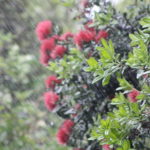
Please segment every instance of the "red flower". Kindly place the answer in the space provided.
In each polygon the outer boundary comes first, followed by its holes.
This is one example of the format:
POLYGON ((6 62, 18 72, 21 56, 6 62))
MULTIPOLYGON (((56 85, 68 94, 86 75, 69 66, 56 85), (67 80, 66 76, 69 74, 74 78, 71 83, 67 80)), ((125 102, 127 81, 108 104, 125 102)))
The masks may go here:
POLYGON ((76 44, 80 47, 82 47, 83 43, 86 42, 91 42, 89 41, 94 40, 95 34, 95 32, 92 32, 88 30, 82 30, 77 34, 75 35, 74 40, 75 44, 76 44))
POLYGON ((50 58, 50 51, 52 51, 55 46, 55 42, 54 38, 49 38, 51 39, 46 39, 42 41, 40 51, 40 60, 41 64, 48 65, 48 62, 50 58))
POLYGON ((69 134, 71 130, 74 125, 74 122, 72 120, 68 119, 69 120, 65 120, 62 125, 62 129, 63 127, 69 134))
POLYGON ((47 20, 43 21, 39 23, 38 24, 35 31, 36 31, 37 36, 40 41, 46 39, 49 34, 51 34, 52 30, 52 26, 53 26, 51 21, 47 20))
POLYGON ((110 147, 110 145, 109 144, 106 144, 102 145, 102 148, 105 150, 111 150, 110 147))
POLYGON ((51 57, 46 54, 42 53, 41 52, 40 59, 40 63, 44 65, 48 65, 48 62, 50 58, 51 57))
POLYGON ((47 77, 46 81, 45 79, 45 84, 46 88, 52 88, 53 89, 54 88, 56 84, 60 84, 61 82, 61 80, 60 80, 54 75, 47 77))
POLYGON ((98 43, 99 42, 101 38, 107 38, 108 37, 108 33, 106 31, 102 30, 101 31, 100 30, 95 38, 96 43, 98 43))
POLYGON ((56 136, 57 138, 57 140, 59 144, 63 144, 64 145, 65 143, 66 145, 69 139, 69 137, 72 131, 72 127, 74 126, 74 122, 70 120, 65 120, 59 129, 56 136))
POLYGON ((128 96, 129 101, 133 103, 137 102, 137 98, 136 98, 140 93, 138 90, 134 89, 129 93, 128 92, 127 98, 128 96))
POLYGON ((69 38, 73 38, 74 35, 72 33, 68 32, 64 33, 62 36, 61 34, 60 40, 68 40, 69 38))
POLYGON ((67 50, 64 46, 60 45, 57 45, 52 52, 50 56, 52 57, 50 58, 56 59, 54 58, 61 57, 62 57, 66 51, 67 50))
POLYGON ((41 46, 41 53, 45 53, 48 54, 48 52, 53 50, 55 46, 55 39, 53 38, 49 38, 51 39, 46 39, 42 41, 41 46))
POLYGON ((44 100, 46 108, 51 111, 56 107, 56 103, 59 99, 59 96, 55 93, 51 91, 49 92, 44 93, 44 100))
POLYGON ((67 144, 68 140, 69 140, 69 136, 64 130, 60 129, 59 129, 56 136, 57 138, 58 143, 63 145, 67 144))

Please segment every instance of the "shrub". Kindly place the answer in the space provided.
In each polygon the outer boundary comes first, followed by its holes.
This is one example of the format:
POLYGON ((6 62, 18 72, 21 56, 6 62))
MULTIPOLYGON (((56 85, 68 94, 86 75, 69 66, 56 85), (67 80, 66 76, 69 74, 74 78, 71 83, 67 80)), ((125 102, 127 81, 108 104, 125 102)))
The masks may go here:
POLYGON ((140 150, 148 150, 150 147, 148 142, 149 140, 149 97, 149 71, 150 67, 149 44, 150 40, 149 36, 150 30, 149 5, 144 6, 140 0, 132 6, 136 10, 128 9, 128 12, 120 13, 108 2, 104 1, 88 0, 90 1, 83 1, 79 4, 83 3, 81 11, 82 11, 78 18, 84 18, 84 24, 82 29, 76 33, 65 33, 61 34, 54 29, 52 33, 48 36, 46 40, 54 40, 55 46, 51 46, 44 51, 48 59, 46 59, 46 65, 49 70, 51 75, 55 76, 59 79, 61 79, 61 83, 55 85, 51 92, 55 92, 59 97, 59 101, 55 101, 55 105, 54 109, 49 109, 56 113, 61 117, 68 120, 73 123, 71 126, 65 127, 61 126, 57 134, 58 143, 65 144, 75 148, 93 150, 103 149, 108 150, 112 149, 121 150, 129 150, 133 149, 140 150), (93 8, 99 8, 92 19, 93 8), (68 37, 64 37, 64 35, 68 35, 68 37))

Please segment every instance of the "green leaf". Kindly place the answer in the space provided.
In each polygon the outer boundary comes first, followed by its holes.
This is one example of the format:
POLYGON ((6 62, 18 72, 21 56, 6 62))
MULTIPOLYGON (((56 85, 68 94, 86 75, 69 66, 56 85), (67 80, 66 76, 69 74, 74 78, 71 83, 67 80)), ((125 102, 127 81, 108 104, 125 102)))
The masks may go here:
POLYGON ((124 140, 123 143, 123 150, 129 150, 130 148, 130 144, 129 140, 124 140))
POLYGON ((93 79, 95 80, 92 81, 92 85, 93 84, 97 82, 103 78, 100 76, 99 76, 93 79))
POLYGON ((98 62, 95 60, 96 59, 92 57, 88 59, 87 62, 90 67, 95 68, 98 66, 98 62))
POLYGON ((102 85, 104 86, 108 84, 110 80, 110 75, 106 76, 102 81, 102 85))

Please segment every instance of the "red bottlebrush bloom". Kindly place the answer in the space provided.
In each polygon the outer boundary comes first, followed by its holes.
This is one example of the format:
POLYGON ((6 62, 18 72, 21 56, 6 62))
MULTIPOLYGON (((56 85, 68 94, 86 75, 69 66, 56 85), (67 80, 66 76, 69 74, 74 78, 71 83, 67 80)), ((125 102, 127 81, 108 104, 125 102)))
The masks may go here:
POLYGON ((56 103, 59 99, 59 96, 55 93, 51 91, 49 92, 44 93, 44 100, 46 108, 51 111, 56 107, 56 103))
POLYGON ((99 42, 101 38, 107 38, 108 36, 108 32, 107 32, 103 30, 101 30, 101 32, 100 30, 95 38, 96 43, 98 43, 99 42))
POLYGON ((42 41, 41 46, 41 53, 46 53, 47 55, 48 51, 52 51, 54 49, 55 45, 55 39, 53 38, 49 38, 51 39, 46 39, 42 41))
POLYGON ((61 126, 61 129, 64 130, 66 134, 70 135, 73 125, 74 127, 74 122, 72 120, 68 119, 69 120, 65 120, 61 126))
POLYGON ((63 46, 61 45, 57 45, 54 49, 51 54, 51 58, 55 59, 55 58, 59 57, 63 57, 63 56, 67 49, 63 46))
POLYGON ((50 56, 46 55, 48 54, 41 53, 40 58, 40 63, 44 65, 48 65, 48 61, 50 60, 50 56))
POLYGON ((106 144, 102 145, 102 148, 105 150, 111 150, 110 147, 110 145, 109 144, 106 144))
POLYGON ((47 77, 46 81, 45 79, 45 84, 46 88, 52 88, 53 89, 54 88, 56 84, 60 84, 61 82, 61 80, 60 80, 54 75, 47 77))
POLYGON ((137 102, 137 98, 136 98, 140 93, 138 90, 134 89, 129 93, 128 92, 127 98, 128 96, 129 101, 133 103, 137 102))
POLYGON ((63 145, 67 144, 67 143, 69 139, 69 135, 64 131, 65 130, 59 129, 56 136, 57 138, 58 144, 62 144, 63 145))
POLYGON ((60 36, 60 40, 68 40, 69 38, 73 38, 74 35, 72 33, 68 32, 64 33, 64 34, 60 36))
POLYGON ((40 41, 46 39, 49 34, 51 34, 52 30, 52 26, 53 26, 51 21, 47 20, 43 21, 39 23, 38 24, 35 31, 36 31, 37 36, 40 41))
POLYGON ((91 42, 89 41, 94 40, 95 36, 95 32, 92 32, 88 30, 82 30, 77 34, 75 35, 74 40, 75 44, 76 44, 80 47, 82 47, 82 44, 85 42, 91 42))
POLYGON ((63 144, 64 145, 65 143, 66 145, 69 139, 70 133, 71 135, 72 127, 74 126, 74 122, 70 120, 65 120, 59 129, 56 136, 57 138, 57 140, 59 144, 63 144))

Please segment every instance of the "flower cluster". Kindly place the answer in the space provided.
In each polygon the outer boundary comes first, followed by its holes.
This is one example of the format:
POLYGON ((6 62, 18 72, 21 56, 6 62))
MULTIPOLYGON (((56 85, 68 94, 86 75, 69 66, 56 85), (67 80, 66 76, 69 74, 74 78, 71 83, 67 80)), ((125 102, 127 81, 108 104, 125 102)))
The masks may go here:
POLYGON ((73 126, 74 126, 74 122, 71 120, 65 120, 59 129, 56 136, 57 138, 58 143, 63 145, 67 144, 67 143, 69 139, 70 134, 71 134, 73 126))
POLYGON ((74 34, 70 33, 72 32, 67 32, 61 35, 56 35, 58 34, 53 33, 53 25, 51 21, 46 20, 39 23, 36 28, 36 32, 37 36, 41 43, 40 50, 40 60, 41 64, 46 65, 48 65, 48 63, 50 59, 53 60, 57 58, 62 58, 63 56, 67 51, 67 42, 68 40, 71 41, 72 45, 76 45, 79 49, 83 48, 83 45, 91 42, 92 41, 96 42, 94 43, 99 43, 100 39, 102 38, 106 38, 108 37, 108 33, 104 30, 101 30, 97 31, 94 27, 90 27, 90 25, 94 22, 90 21, 86 23, 88 24, 85 24, 84 29, 80 30, 78 33, 74 34))
POLYGON ((55 93, 52 91, 48 92, 45 92, 44 95, 44 100, 46 108, 51 111, 56 107, 56 103, 59 99, 59 96, 55 93))
POLYGON ((47 38, 50 33, 51 35, 53 24, 52 26, 52 22, 48 20, 46 20, 44 21, 39 23, 36 28, 36 33, 39 40, 41 41, 47 38))
MULTIPOLYGON (((53 27, 53 23, 50 21, 46 20, 39 23, 36 28, 36 33, 38 38, 40 42, 40 63, 47 66, 50 61, 54 61, 56 59, 62 59, 65 53, 66 55, 69 50, 68 47, 71 47, 67 45, 69 44, 80 49, 84 49, 84 44, 90 44, 91 42, 92 41, 98 44, 101 38, 107 38, 108 34, 106 31, 102 30, 97 30, 93 27, 88 26, 94 22, 90 21, 86 24, 85 23, 84 29, 80 30, 77 34, 72 34, 71 32, 67 32, 61 35, 56 35, 58 34, 54 33, 53 27)), ((49 91, 44 93, 44 100, 45 106, 49 111, 53 111, 56 107, 60 98, 60 96, 55 92, 56 88, 55 87, 63 82, 61 81, 63 80, 59 79, 56 75, 50 75, 52 76, 48 76, 45 80, 45 86, 49 91)), ((72 120, 68 119, 69 120, 65 120, 61 127, 59 129, 56 136, 59 144, 67 144, 68 141, 74 125, 74 123, 72 120)), ((75 105, 73 109, 76 112, 69 117, 73 118, 77 116, 77 112, 81 110, 81 106, 82 105, 79 104, 75 105)), ((74 150, 84 150, 79 148, 78 148, 74 148, 74 150)), ((83 88, 86 89, 88 85, 83 85, 83 88)), ((91 50, 89 55, 93 55, 92 54, 91 50)), ((86 3, 83 5, 87 5, 86 3)))
POLYGON ((45 84, 46 88, 49 88, 54 89, 56 84, 60 84, 62 80, 58 79, 55 75, 50 75, 52 76, 48 76, 45 80, 45 84))
POLYGON ((92 21, 89 21, 84 27, 85 28, 84 30, 80 30, 77 34, 75 34, 74 38, 74 42, 79 48, 83 48, 83 44, 86 43, 90 43, 88 42, 94 41, 95 43, 99 43, 99 41, 103 38, 107 38, 108 36, 108 34, 105 30, 101 30, 97 31, 92 27, 89 26, 92 24, 92 21))
POLYGON ((65 41, 70 40, 68 39, 73 38, 74 35, 72 33, 68 32, 60 36, 53 33, 53 26, 51 21, 47 21, 47 20, 39 23, 36 28, 36 32, 37 36, 41 43, 40 50, 40 60, 41 64, 46 65, 48 65, 49 60, 52 59, 52 60, 54 59, 63 57, 63 55, 67 52, 67 48, 65 46, 65 41))

